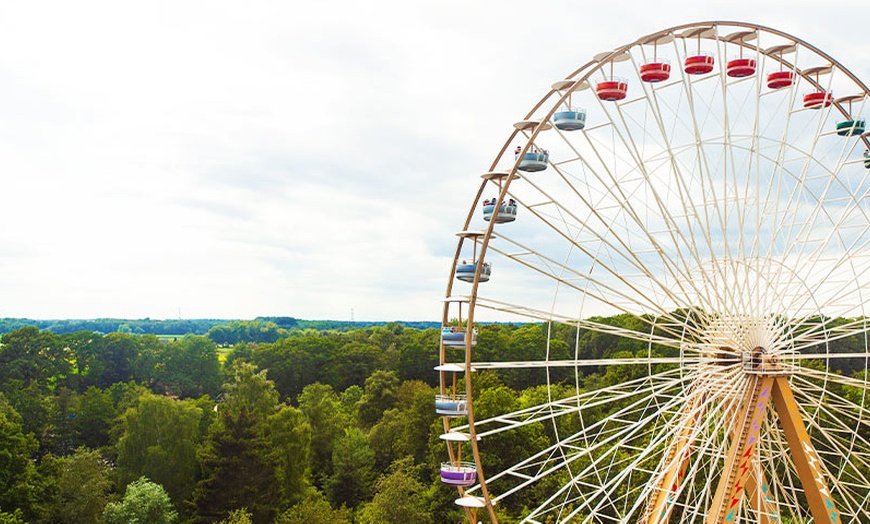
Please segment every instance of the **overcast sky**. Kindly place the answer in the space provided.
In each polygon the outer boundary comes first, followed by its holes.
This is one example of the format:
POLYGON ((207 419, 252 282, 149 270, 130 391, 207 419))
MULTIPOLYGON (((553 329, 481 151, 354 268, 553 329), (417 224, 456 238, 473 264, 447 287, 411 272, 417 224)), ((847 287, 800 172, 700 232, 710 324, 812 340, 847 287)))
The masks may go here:
POLYGON ((61 318, 252 318, 259 315, 284 315, 307 319, 438 320, 456 238, 484 172, 517 121, 559 80, 595 55, 669 26, 708 20, 738 20, 768 26, 795 35, 827 52, 867 82, 870 77, 870 41, 864 27, 870 11, 865 1, 726 1, 597 3, 582 1, 215 1, 1 1, 0 10, 0 317, 61 318))

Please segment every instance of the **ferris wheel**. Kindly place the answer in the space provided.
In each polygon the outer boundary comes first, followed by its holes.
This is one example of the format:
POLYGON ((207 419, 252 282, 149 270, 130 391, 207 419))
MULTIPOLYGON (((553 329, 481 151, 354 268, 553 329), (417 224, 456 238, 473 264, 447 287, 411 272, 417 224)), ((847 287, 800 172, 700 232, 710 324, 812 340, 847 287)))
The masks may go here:
POLYGON ((837 61, 812 45, 775 29, 737 22, 708 22, 673 27, 597 55, 560 81, 518 121, 483 178, 459 237, 445 297, 436 410, 443 418, 447 457, 441 467, 442 480, 459 488, 456 501, 473 521, 629 523, 870 523, 870 198, 870 156, 864 116, 870 93, 864 84, 837 61), (532 325, 543 341, 518 348, 499 347, 498 321, 532 325), (528 386, 521 398, 489 385, 521 375, 528 386))

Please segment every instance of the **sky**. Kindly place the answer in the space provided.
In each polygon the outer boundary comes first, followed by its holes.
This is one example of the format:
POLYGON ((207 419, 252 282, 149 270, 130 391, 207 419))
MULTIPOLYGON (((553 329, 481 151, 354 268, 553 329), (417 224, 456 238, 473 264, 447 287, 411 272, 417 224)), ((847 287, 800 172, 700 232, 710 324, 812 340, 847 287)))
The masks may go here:
POLYGON ((336 320, 438 320, 459 232, 484 173, 512 131, 512 126, 559 80, 596 55, 662 29, 691 22, 731 20, 760 24, 789 33, 827 52, 867 83, 870 78, 870 42, 860 25, 870 14, 867 2, 848 0, 805 1, 628 1, 595 8, 585 1, 316 1, 27 1, 0 1, 0 317, 55 318, 252 318, 263 315, 336 320))

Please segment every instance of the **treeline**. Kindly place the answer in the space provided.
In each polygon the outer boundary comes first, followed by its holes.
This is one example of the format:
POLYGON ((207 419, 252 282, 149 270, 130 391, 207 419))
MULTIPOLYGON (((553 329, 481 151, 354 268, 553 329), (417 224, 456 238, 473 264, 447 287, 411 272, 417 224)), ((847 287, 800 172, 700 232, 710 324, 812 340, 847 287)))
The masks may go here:
MULTIPOLYGON (((289 317, 270 316, 256 318, 252 321, 219 319, 168 319, 162 320, 146 318, 142 319, 69 319, 41 320, 22 318, 0 318, 0 334, 7 333, 28 326, 32 326, 58 334, 63 334, 81 331, 89 331, 103 334, 117 332, 139 334, 170 335, 178 336, 188 334, 204 335, 214 328, 218 327, 232 330, 234 325, 257 324, 279 332, 286 336, 289 330, 298 329, 302 330, 311 329, 318 331, 347 331, 385 325, 389 322, 316 320, 306 320, 289 317)), ((436 322, 407 322, 401 322, 406 327, 418 329, 426 329, 439 326, 436 322)), ((254 341, 249 339, 240 339, 239 341, 254 341)))

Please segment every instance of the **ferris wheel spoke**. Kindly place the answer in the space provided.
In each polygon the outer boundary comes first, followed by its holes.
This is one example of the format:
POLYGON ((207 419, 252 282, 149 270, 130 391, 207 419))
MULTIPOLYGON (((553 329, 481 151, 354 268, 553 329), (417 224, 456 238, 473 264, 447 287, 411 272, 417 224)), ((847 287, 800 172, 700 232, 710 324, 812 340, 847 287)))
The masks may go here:
MULTIPOLYGON (((594 265, 606 272, 605 276, 597 273, 585 272, 549 257, 505 236, 501 238, 503 243, 512 245, 515 249, 510 251, 502 247, 496 246, 490 247, 493 251, 517 262, 522 265, 554 280, 575 291, 593 295, 600 301, 620 308, 628 312, 646 309, 652 309, 663 314, 668 310, 660 306, 655 293, 663 292, 654 288, 642 288, 628 282, 628 275, 620 274, 607 258, 588 250, 567 237, 565 239, 573 244, 576 249, 585 253, 590 259, 594 259, 594 265)), ((682 307, 691 307, 691 304, 684 303, 675 296, 674 300, 682 307)), ((608 256, 615 253, 607 251, 608 256)))
MULTIPOLYGON (((647 376, 575 396, 556 400, 517 411, 475 421, 476 432, 481 438, 520 427, 528 424, 551 420, 585 411, 592 410, 639 397, 643 399, 660 392, 671 390, 678 391, 680 386, 686 379, 680 375, 679 370, 667 370, 654 375, 647 376)), ((468 426, 457 426, 456 431, 464 431, 468 426)))
POLYGON ((679 329, 696 329, 685 320, 680 319, 671 312, 664 318, 671 322, 670 324, 662 323, 661 318, 657 319, 644 317, 637 317, 643 324, 651 328, 659 328, 664 335, 653 333, 641 332, 588 319, 580 319, 558 315, 544 310, 535 309, 525 306, 503 302, 485 297, 478 297, 477 306, 490 310, 510 313, 530 319, 545 321, 552 321, 577 328, 609 334, 649 343, 680 349, 681 347, 680 339, 685 335, 679 329))

